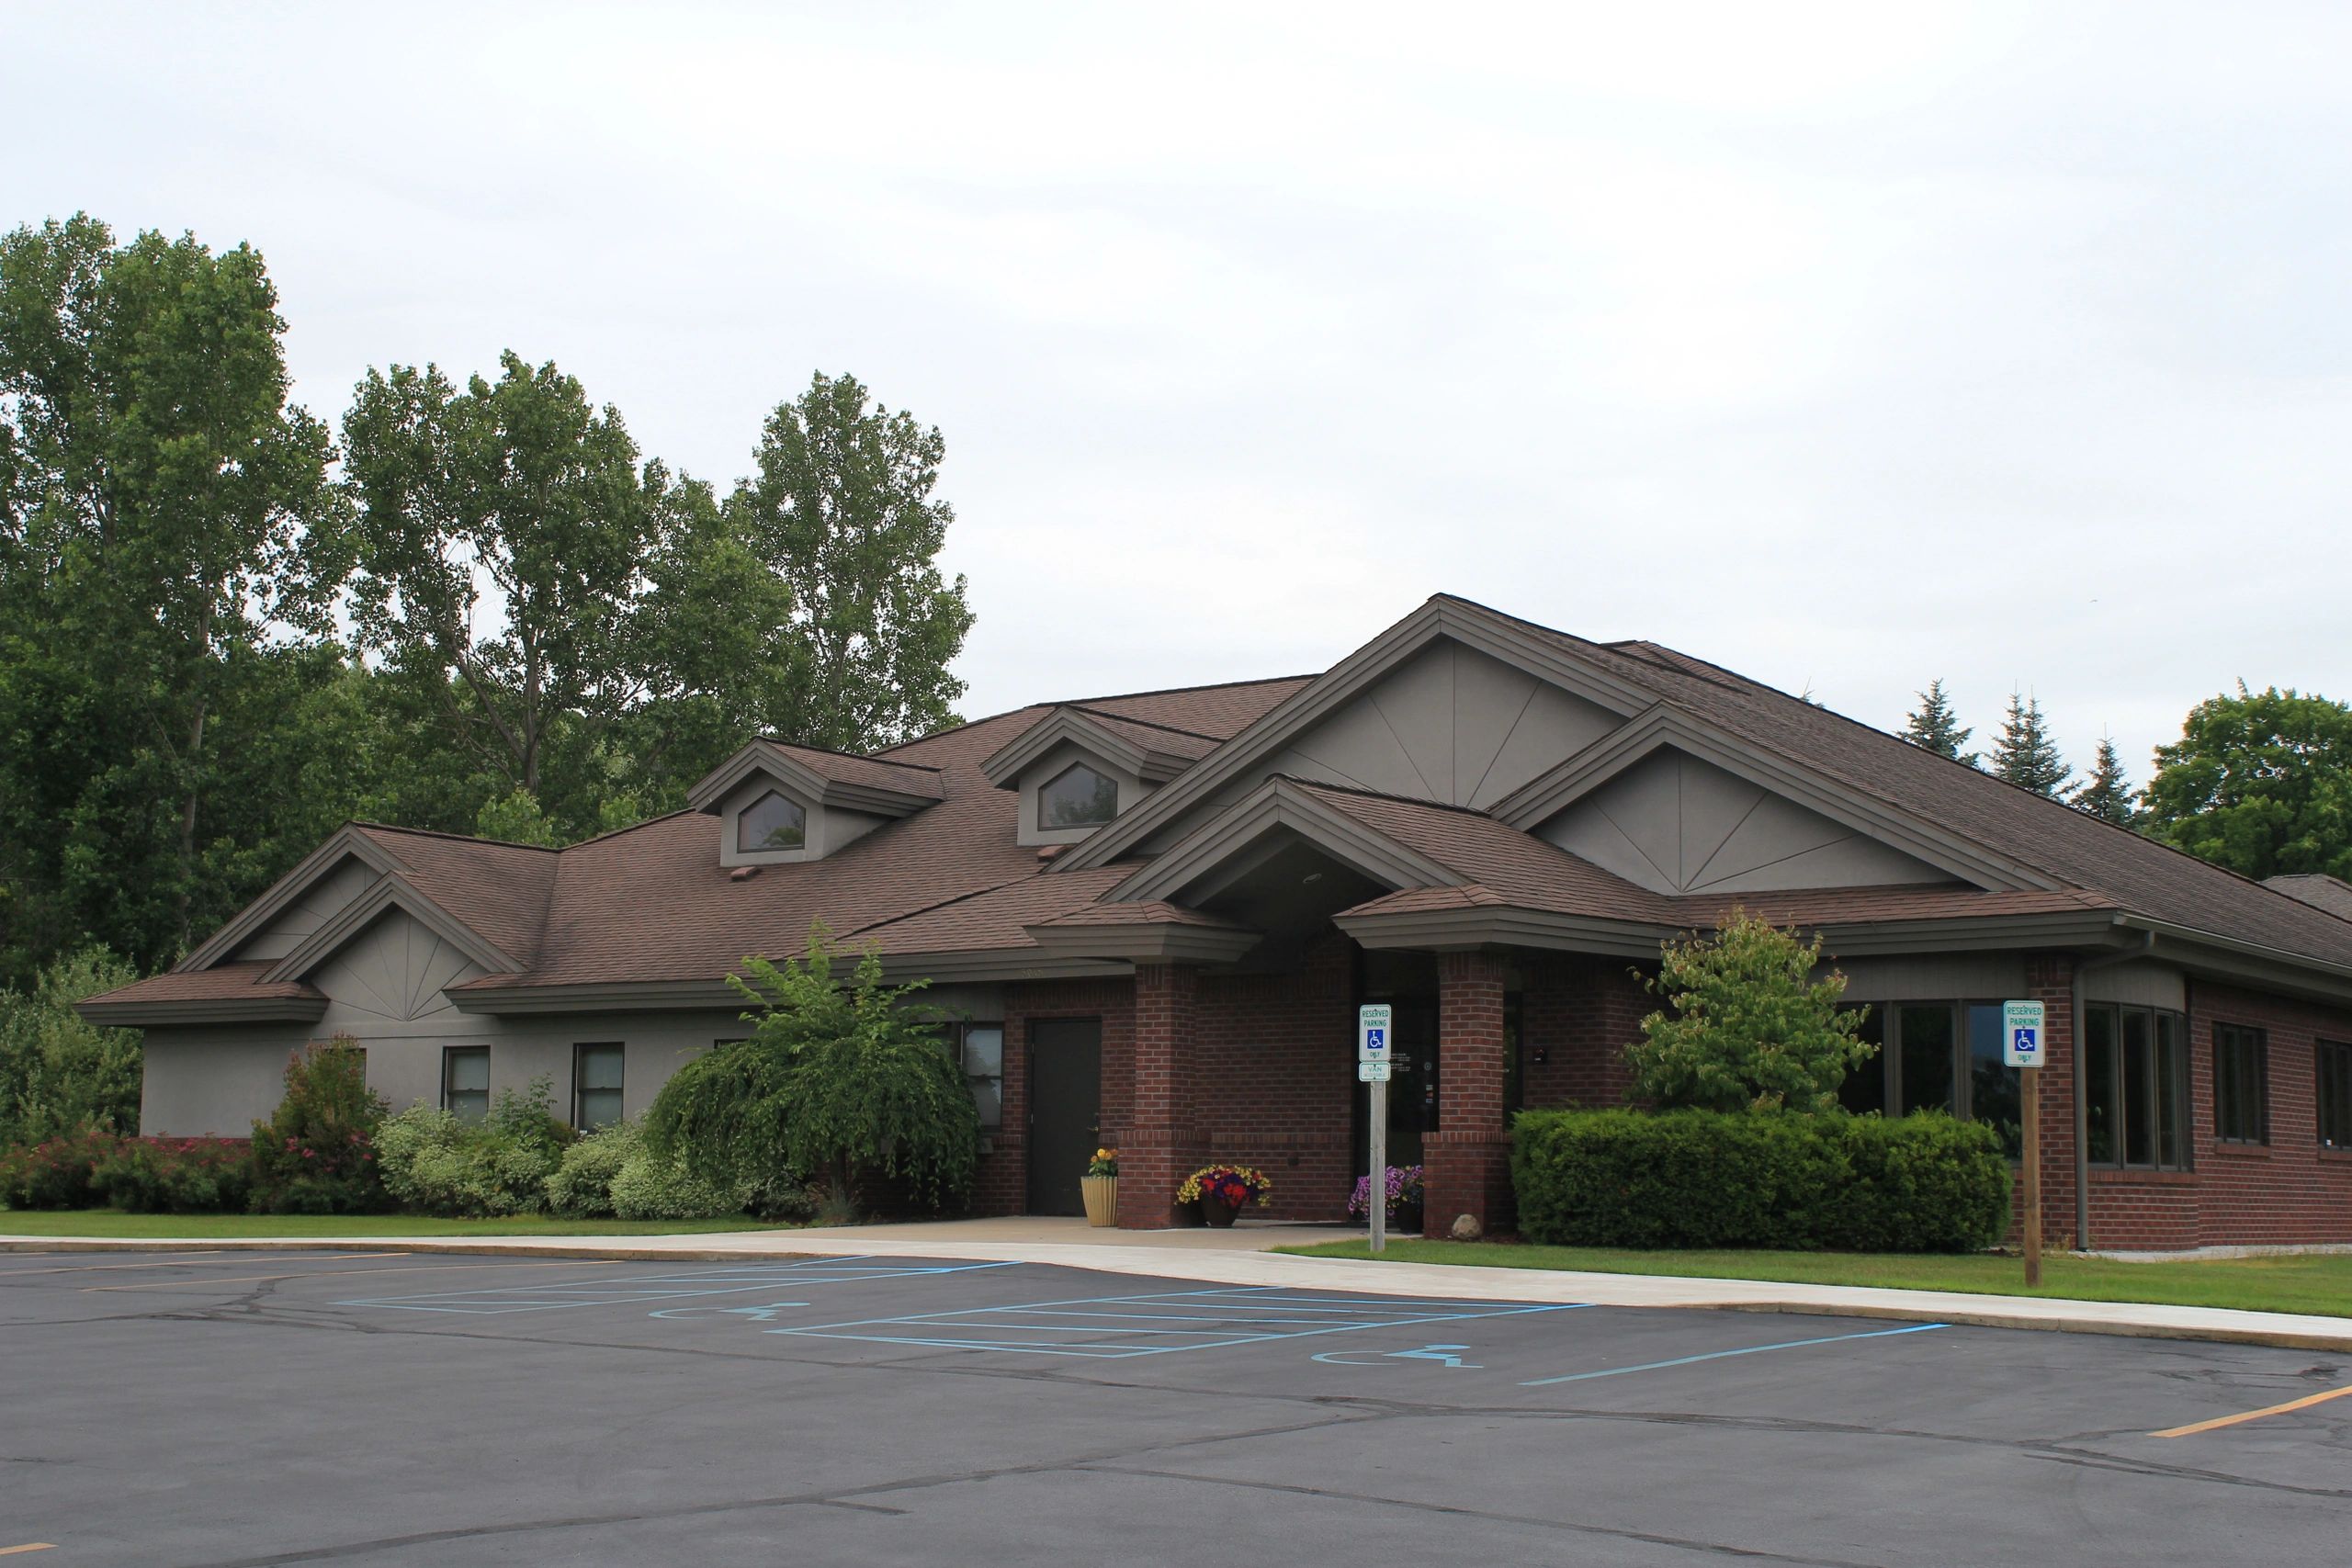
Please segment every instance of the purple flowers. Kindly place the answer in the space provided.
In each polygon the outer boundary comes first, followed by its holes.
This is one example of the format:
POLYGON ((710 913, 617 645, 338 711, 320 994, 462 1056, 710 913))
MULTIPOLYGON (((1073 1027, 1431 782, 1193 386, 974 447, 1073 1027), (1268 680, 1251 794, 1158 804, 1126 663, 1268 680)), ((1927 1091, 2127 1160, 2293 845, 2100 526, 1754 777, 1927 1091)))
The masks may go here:
MULTIPOLYGON (((1417 1165, 1404 1168, 1390 1166, 1385 1168, 1385 1216, 1394 1218, 1401 1206, 1419 1204, 1422 1201, 1423 1167, 1417 1165)), ((1370 1176, 1357 1179, 1349 1205, 1351 1216, 1368 1215, 1370 1198, 1370 1176)))

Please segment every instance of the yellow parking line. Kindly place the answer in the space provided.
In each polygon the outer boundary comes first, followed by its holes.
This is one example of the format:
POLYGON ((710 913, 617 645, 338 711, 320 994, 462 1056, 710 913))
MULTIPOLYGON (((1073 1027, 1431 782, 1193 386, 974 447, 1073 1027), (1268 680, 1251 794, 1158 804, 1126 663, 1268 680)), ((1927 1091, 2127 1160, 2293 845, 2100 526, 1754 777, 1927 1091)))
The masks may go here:
POLYGON ((225 1256, 225 1252, 217 1251, 187 1255, 151 1262, 102 1265, 66 1265, 40 1269, 0 1270, 0 1278, 67 1272, 170 1268, 183 1266, 194 1260, 217 1258, 225 1256))
POLYGON ((0 1548, 0 1555, 10 1555, 55 1549, 53 1543, 32 1542, 0 1548))
POLYGON ((2352 1394, 2352 1384, 2344 1387, 2313 1394, 2278 1404, 2155 1432, 2150 1436, 2161 1438, 2182 1438, 2306 1408, 2332 1400, 2352 1394))
MULTIPOLYGON (((548 1267, 610 1267, 622 1260, 581 1259, 577 1258, 524 1262, 503 1258, 493 1261, 413 1266, 398 1270, 373 1269, 294 1272, 240 1277, 221 1277, 80 1288, 85 1292, 133 1291, 161 1289, 195 1290, 220 1283, 260 1281, 288 1279, 355 1276, 384 1272, 410 1273, 462 1269, 548 1267)), ((350 1255, 354 1257, 406 1257, 414 1255, 404 1253, 350 1255)))

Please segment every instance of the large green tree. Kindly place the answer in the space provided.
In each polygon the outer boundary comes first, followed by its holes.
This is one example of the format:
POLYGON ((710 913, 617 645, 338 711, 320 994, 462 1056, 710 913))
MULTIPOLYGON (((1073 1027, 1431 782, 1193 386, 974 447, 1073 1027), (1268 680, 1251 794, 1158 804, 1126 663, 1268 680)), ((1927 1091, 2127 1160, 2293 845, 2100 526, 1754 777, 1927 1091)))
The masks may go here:
POLYGON ((875 402, 854 378, 819 375, 801 397, 777 407, 764 427, 753 475, 730 495, 726 511, 744 548, 788 590, 792 657, 768 727, 802 742, 848 750, 865 750, 920 735, 951 721, 964 684, 947 671, 972 624, 963 577, 946 581, 935 563, 954 513, 933 495, 944 449, 939 431, 875 402))
POLYGON ((495 383, 476 376, 460 389, 435 367, 370 371, 344 423, 345 468, 355 502, 345 545, 353 569, 350 600, 357 643, 434 707, 446 741, 503 784, 494 799, 520 791, 571 829, 594 831, 609 782, 592 762, 608 729, 638 704, 645 688, 637 643, 651 559, 660 549, 668 476, 658 465, 643 465, 616 409, 594 406, 580 382, 549 364, 533 367, 508 352, 495 383))
POLYGON ((276 292, 258 254, 148 232, 119 244, 104 223, 78 215, 0 239, 0 967, 19 977, 41 959, 95 936, 145 967, 172 956, 282 869, 281 838, 311 826, 284 808, 285 728, 339 673, 339 660, 303 637, 322 626, 334 573, 320 571, 309 547, 335 509, 326 427, 289 402, 276 292))
POLYGON ((1946 693, 1943 680, 1937 678, 1924 691, 1917 694, 1920 705, 1908 716, 1901 738, 1939 755, 1975 767, 1978 758, 1962 750, 1974 731, 1960 725, 1946 693))
POLYGON ((2252 692, 2241 682, 2235 694, 2216 695, 2190 710, 2179 740, 2156 750, 2156 770, 2144 794, 2143 830, 2192 853, 2250 876, 2320 873, 2352 878, 2352 706, 2290 688, 2252 692))
POLYGON ((1698 934, 1662 944, 1660 970, 1644 984, 1667 1005, 1641 1020, 1642 1038, 1626 1048, 1633 1098, 1664 1108, 1689 1107, 1725 1111, 1758 1110, 1830 1111, 1847 1077, 1878 1049, 1857 1036, 1860 1014, 1840 1006, 1847 978, 1837 971, 1815 979, 1823 945, 1736 908, 1713 935, 1698 934))

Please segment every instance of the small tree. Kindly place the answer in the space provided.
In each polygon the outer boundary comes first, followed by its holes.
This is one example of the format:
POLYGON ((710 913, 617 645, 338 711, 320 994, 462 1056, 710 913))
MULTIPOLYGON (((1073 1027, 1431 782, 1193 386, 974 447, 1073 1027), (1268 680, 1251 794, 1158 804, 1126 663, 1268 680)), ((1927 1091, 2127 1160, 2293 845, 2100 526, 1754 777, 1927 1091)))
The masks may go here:
POLYGON ((286 1094, 271 1118, 253 1124, 254 1209, 261 1213, 330 1213, 366 1212, 384 1206, 385 1193, 379 1175, 374 1140, 389 1107, 366 1083, 366 1054, 349 1035, 339 1035, 322 1043, 314 1043, 291 1054, 285 1073, 286 1094))
POLYGON ((2056 799, 2064 799, 2075 773, 2060 754, 2037 699, 2013 692, 1992 757, 1992 772, 2008 782, 2056 799))
POLYGON ((2098 747, 2092 776, 2073 796, 2070 803, 2089 815, 2116 826, 2132 827, 2137 816, 2133 795, 2111 736, 2103 736, 2098 747))
POLYGON ((138 1031, 100 1027, 85 1021, 73 1010, 74 1002, 137 980, 137 971, 101 946, 64 954, 40 970, 30 991, 0 990, 0 1148, 34 1143, 86 1126, 123 1134, 136 1134, 140 1119, 142 1051, 138 1031))
POLYGON ((742 1015, 755 1026, 751 1039, 719 1046, 684 1066, 662 1088, 644 1119, 647 1145, 658 1156, 679 1158, 694 1175, 722 1188, 771 1180, 786 1170, 820 1175, 837 1203, 848 1203, 861 1169, 880 1170, 935 1205, 961 1204, 969 1194, 978 1153, 978 1118, 969 1088, 938 1032, 945 1014, 905 1000, 927 983, 884 987, 878 957, 868 951, 844 984, 835 983, 831 933, 820 922, 811 927, 807 956, 778 966, 762 958, 748 958, 733 985, 758 1010, 742 1015))
POLYGON ((1822 946, 1736 908, 1713 938, 1697 935, 1662 944, 1661 972, 1644 985, 1668 1005, 1642 1020, 1643 1039, 1625 1048, 1633 1074, 1632 1097, 1665 1108, 1687 1106, 1725 1111, 1782 1108, 1817 1112, 1834 1108, 1843 1080, 1878 1048, 1856 1036, 1860 1015, 1838 1007, 1847 983, 1841 973, 1814 979, 1822 946))
POLYGON ((1974 731, 1959 724, 1945 690, 1944 682, 1939 677, 1925 691, 1917 694, 1920 706, 1908 716, 1901 738, 1923 749, 1973 767, 1979 762, 1975 755, 1962 750, 1974 731))

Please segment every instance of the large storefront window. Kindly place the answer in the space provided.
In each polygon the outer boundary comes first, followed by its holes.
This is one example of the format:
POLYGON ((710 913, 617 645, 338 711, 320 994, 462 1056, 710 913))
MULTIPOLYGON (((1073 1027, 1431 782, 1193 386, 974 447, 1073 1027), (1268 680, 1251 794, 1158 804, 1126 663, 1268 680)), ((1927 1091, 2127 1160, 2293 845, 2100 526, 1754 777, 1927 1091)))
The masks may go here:
POLYGON ((2085 1005, 2082 1072, 2086 1157, 2090 1165, 2116 1168, 2189 1169, 2188 1032, 2181 1014, 2166 1010, 2099 1003, 2085 1005))
POLYGON ((2019 1071, 2002 1063, 2001 1004, 1996 1000, 1867 1003, 1858 1036, 1881 1046, 1878 1055, 1852 1075, 1841 1088, 1840 1101, 1855 1113, 1939 1110, 1995 1125, 2012 1158, 2021 1152, 2019 1071))

